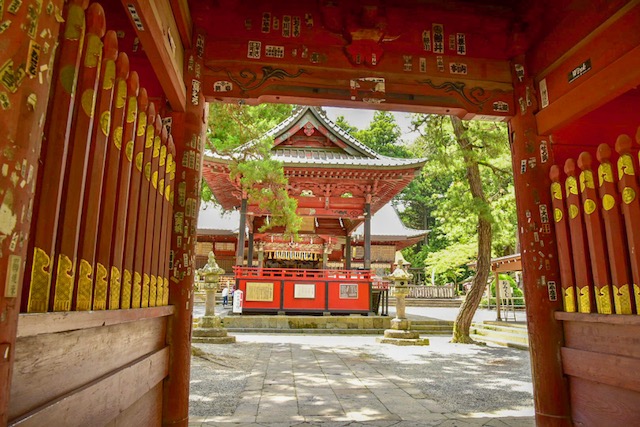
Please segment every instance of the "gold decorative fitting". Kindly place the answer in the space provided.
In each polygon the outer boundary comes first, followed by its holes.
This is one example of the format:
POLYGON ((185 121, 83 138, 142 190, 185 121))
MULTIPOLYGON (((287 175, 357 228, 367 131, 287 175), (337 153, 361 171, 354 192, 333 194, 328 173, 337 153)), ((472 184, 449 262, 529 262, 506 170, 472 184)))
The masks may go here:
POLYGON ((82 109, 86 116, 92 119, 94 117, 95 101, 96 101, 95 92, 93 89, 88 89, 83 92, 81 99, 81 105, 82 109))
POLYGON ((121 280, 121 275, 120 271, 117 267, 113 266, 111 267, 110 278, 109 301, 109 310, 120 309, 121 280))
POLYGON ((151 162, 150 164, 149 162, 145 164, 144 169, 144 173, 145 177, 148 181, 150 180, 151 172, 151 162))
POLYGON ((164 278, 164 286, 163 301, 163 305, 165 305, 165 306, 169 304, 169 282, 168 278, 164 278))
POLYGON ((569 287, 564 290, 564 308, 565 312, 576 312, 576 305, 575 288, 573 287, 569 287))
POLYGON ((620 181, 624 175, 628 175, 633 176, 635 175, 634 168, 631 156, 628 154, 626 154, 621 156, 618 160, 618 174, 620 181))
POLYGON ((631 294, 630 293, 629 285, 625 284, 625 285, 620 286, 620 288, 614 285, 613 288, 613 294, 615 310, 616 314, 632 314, 631 294))
POLYGON ((97 35, 93 34, 89 34, 86 38, 86 47, 84 65, 89 68, 96 68, 101 61, 102 56, 103 44, 101 40, 97 35))
POLYGON ((149 307, 153 307, 156 305, 157 291, 157 280, 156 276, 152 275, 150 277, 149 298, 148 303, 149 307))
POLYGON ((85 16, 84 9, 80 5, 71 3, 68 8, 67 12, 64 36, 65 39, 70 40, 80 40, 84 36, 85 30, 85 16))
POLYGON ((602 199, 602 203, 605 210, 608 211, 612 209, 615 205, 615 199, 612 195, 608 194, 605 194, 602 199))
POLYGON ((560 183, 554 181, 551 185, 551 189, 552 197, 559 200, 562 200, 562 191, 560 183))
POLYGON ((579 289, 579 295, 580 313, 591 313, 591 296, 589 286, 585 286, 579 289))
POLYGON ((597 309, 599 314, 612 314, 611 298, 609 286, 606 285, 595 289, 597 309))
POLYGON ((122 288, 122 296, 121 309, 129 309, 131 306, 132 277, 131 272, 127 269, 123 269, 122 288))
POLYGON ((149 306, 149 292, 150 278, 148 274, 144 273, 143 275, 142 290, 141 307, 145 308, 149 306))
POLYGON ((576 181, 575 177, 571 176, 568 176, 565 184, 567 196, 568 198, 571 194, 578 195, 577 181, 576 181))
POLYGON ((100 263, 96 263, 96 267, 95 290, 93 306, 93 310, 106 310, 107 285, 107 279, 108 273, 106 267, 100 263))
POLYGON ((142 171, 143 155, 143 153, 141 152, 136 155, 135 162, 136 169, 140 172, 142 171))
POLYGON ((127 110, 127 117, 126 119, 127 123, 132 123, 135 121, 137 114, 138 106, 137 102, 137 98, 133 96, 129 97, 129 98, 127 110))
POLYGON ((160 153, 159 166, 163 166, 166 164, 167 154, 167 147, 164 145, 162 145, 160 149, 160 153))
POLYGON ((115 101, 115 105, 117 109, 121 109, 124 108, 126 100, 127 88, 126 82, 124 80, 120 79, 121 80, 118 80, 116 97, 115 101))
POLYGON ((153 158, 157 158, 159 155, 160 154, 161 140, 159 136, 155 136, 154 139, 152 156, 153 158))
POLYGON ((598 168, 599 182, 599 186, 602 186, 604 182, 614 183, 612 168, 610 164, 608 163, 601 163, 599 167, 598 168))
POLYGON ((581 192, 585 192, 585 188, 594 189, 595 189, 595 186, 592 172, 590 170, 586 170, 580 173, 580 184, 581 192))
POLYGON ((154 171, 151 180, 152 184, 154 188, 157 188, 158 180, 158 171, 154 171))
POLYGON ((629 204, 633 202, 636 198, 636 194, 632 187, 625 187, 623 191, 622 192, 622 199, 625 204, 629 204))
POLYGON ((141 287, 142 277, 139 272, 134 272, 133 276, 132 299, 132 308, 140 308, 141 302, 141 294, 142 290, 141 287))
POLYGON ((142 111, 138 113, 138 119, 136 135, 140 137, 144 136, 147 124, 147 117, 146 112, 142 111))
POLYGON ((116 66, 115 61, 111 60, 106 60, 104 68, 103 84, 102 86, 103 90, 109 90, 113 88, 116 74, 116 66))
POLYGON ((110 111, 105 111, 101 114, 100 119, 100 128, 104 136, 109 136, 110 128, 110 111))
POLYGON ((58 258, 58 264, 54 297, 54 302, 53 311, 70 311, 72 298, 75 267, 70 258, 63 254, 60 254, 58 258))
POLYGON ((132 141, 128 141, 125 148, 125 152, 127 160, 130 162, 132 161, 133 155, 134 146, 134 142, 131 140, 132 141))
POLYGON ((154 127, 151 123, 147 126, 146 133, 145 144, 145 148, 150 148, 153 146, 154 134, 154 127))
POLYGON ((43 250, 35 246, 34 251, 33 265, 31 275, 31 284, 29 293, 28 312, 44 312, 48 311, 49 294, 51 279, 51 272, 46 270, 47 267, 51 267, 51 261, 49 255, 43 250))
POLYGON ((577 206, 573 204, 572 203, 569 207, 569 214, 571 219, 575 219, 578 215, 579 214, 579 210, 577 206))
POLYGON ((120 150, 122 145, 123 131, 123 130, 122 126, 119 126, 114 130, 113 137, 114 144, 118 150, 120 150))
POLYGON ((584 209, 585 213, 589 215, 596 211, 596 203, 591 199, 586 199, 584 203, 584 209))
POLYGON ((561 209, 557 208, 555 208, 554 211, 554 219, 556 223, 560 222, 561 221, 563 217, 563 213, 561 209))
POLYGON ((88 261, 81 259, 79 263, 78 280, 77 279, 78 287, 77 291, 76 308, 77 311, 84 311, 91 310, 91 301, 93 289, 93 283, 92 279, 93 267, 88 261))
POLYGON ((157 290, 156 306, 162 306, 163 297, 164 291, 164 284, 163 279, 161 276, 157 276, 156 284, 157 290))

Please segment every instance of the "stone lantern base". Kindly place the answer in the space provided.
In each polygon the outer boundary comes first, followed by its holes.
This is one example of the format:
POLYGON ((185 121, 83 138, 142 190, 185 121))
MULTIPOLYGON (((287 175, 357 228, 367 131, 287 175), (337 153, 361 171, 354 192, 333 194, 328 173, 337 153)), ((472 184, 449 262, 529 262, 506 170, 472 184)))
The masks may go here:
POLYGON ((216 316, 204 316, 198 320, 198 327, 194 328, 192 336, 192 342, 197 343, 219 344, 236 343, 236 337, 228 335, 227 330, 222 327, 222 323, 220 318, 216 316))
POLYGON ((401 346, 418 345, 422 346, 431 344, 427 338, 420 338, 419 333, 420 332, 408 330, 408 326, 409 321, 405 319, 392 319, 392 328, 395 326, 394 321, 398 320, 400 324, 406 323, 405 328, 391 329, 385 330, 383 338, 377 338, 377 342, 381 343, 398 345, 401 346))

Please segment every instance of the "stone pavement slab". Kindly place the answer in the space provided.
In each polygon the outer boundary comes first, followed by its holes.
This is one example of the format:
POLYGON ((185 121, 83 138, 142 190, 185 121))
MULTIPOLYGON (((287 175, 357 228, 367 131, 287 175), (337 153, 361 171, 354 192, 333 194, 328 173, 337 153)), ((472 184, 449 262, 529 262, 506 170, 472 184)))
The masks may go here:
POLYGON ((521 427, 534 425, 530 378, 523 367, 529 364, 528 353, 508 348, 491 348, 447 343, 447 337, 433 338, 429 347, 401 348, 375 343, 375 336, 358 336, 244 335, 238 333, 238 343, 229 345, 196 344, 206 357, 193 357, 190 426, 197 427, 225 425, 274 427, 311 426, 379 426, 383 427, 436 426, 461 426, 521 427), (515 375, 507 375, 510 369, 515 375))

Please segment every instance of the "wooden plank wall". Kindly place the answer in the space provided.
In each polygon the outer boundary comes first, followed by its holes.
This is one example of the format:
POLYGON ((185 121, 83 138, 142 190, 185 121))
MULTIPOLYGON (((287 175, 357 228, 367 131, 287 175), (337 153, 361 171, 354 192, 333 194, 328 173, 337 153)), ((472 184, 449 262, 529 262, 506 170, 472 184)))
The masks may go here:
POLYGON ((12 382, 9 417, 10 425, 21 426, 62 425, 66 426, 107 425, 161 425, 162 381, 168 373, 168 347, 165 342, 167 317, 173 313, 172 305, 154 308, 97 312, 38 313, 21 315, 16 346, 16 361, 12 382))
POLYGON ((563 370, 569 381, 573 421, 575 425, 594 426, 611 425, 613 419, 616 425, 636 426, 640 417, 640 372, 640 316, 609 315, 556 312, 556 318, 563 321, 565 337, 565 345, 562 349, 562 358, 563 370))

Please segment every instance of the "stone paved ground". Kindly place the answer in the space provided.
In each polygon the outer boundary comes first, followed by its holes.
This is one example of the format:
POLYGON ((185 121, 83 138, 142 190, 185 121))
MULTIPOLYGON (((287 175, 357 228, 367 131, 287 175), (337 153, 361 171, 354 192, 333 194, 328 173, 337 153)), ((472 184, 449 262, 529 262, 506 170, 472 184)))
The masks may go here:
POLYGON ((378 344, 373 336, 287 335, 252 335, 238 334, 238 343, 227 345, 196 344, 192 367, 190 407, 190 426, 242 425, 251 426, 401 426, 534 426, 531 378, 528 352, 506 348, 448 344, 449 337, 430 337, 431 345, 427 347, 400 347, 378 344))

